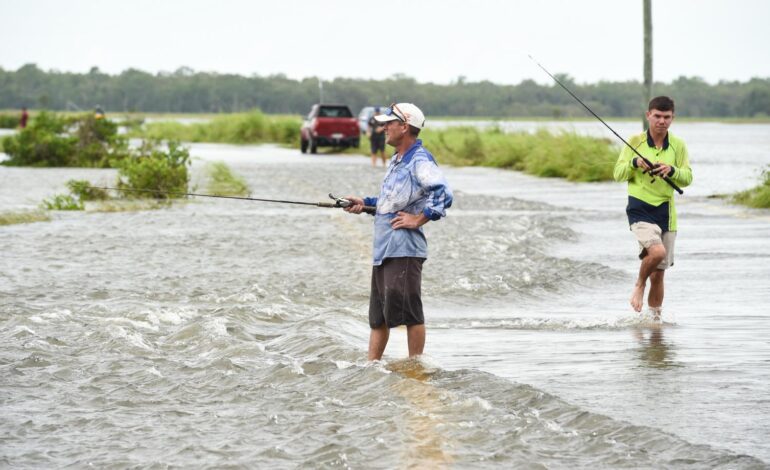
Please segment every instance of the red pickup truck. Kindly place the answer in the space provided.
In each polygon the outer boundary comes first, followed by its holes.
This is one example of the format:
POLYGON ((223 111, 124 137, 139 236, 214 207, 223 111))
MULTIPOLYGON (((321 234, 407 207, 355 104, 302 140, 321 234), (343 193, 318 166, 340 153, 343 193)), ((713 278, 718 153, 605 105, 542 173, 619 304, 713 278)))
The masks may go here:
POLYGON ((360 130, 357 118, 354 117, 349 107, 344 105, 315 104, 303 122, 301 129, 300 148, 302 153, 306 153, 309 149, 311 154, 317 153, 318 146, 328 146, 344 148, 351 147, 359 147, 360 141, 360 130))

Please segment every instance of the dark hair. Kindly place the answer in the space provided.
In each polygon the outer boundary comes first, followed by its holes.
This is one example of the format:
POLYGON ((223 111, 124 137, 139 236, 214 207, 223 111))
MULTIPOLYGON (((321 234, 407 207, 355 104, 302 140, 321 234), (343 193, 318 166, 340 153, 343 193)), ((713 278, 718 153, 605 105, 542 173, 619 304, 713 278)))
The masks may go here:
POLYGON ((409 125, 409 134, 414 137, 418 137, 421 130, 421 129, 411 125, 409 125))
POLYGON ((671 111, 673 114, 675 106, 673 99, 666 96, 659 96, 652 99, 649 103, 648 107, 648 111, 652 111, 653 109, 661 111, 671 111))

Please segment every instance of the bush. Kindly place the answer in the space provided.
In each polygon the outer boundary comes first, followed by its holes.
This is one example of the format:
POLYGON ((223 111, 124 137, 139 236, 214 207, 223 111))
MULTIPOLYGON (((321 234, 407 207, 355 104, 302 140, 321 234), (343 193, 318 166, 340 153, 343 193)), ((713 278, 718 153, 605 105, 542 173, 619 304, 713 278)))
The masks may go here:
POLYGON ((0 116, 0 128, 7 129, 14 129, 19 126, 20 122, 21 114, 12 114, 2 113, 0 116))
POLYGON ((128 152, 127 139, 117 134, 117 124, 105 119, 96 119, 91 115, 84 115, 71 118, 65 118, 46 112, 40 112, 27 127, 14 136, 6 137, 3 141, 3 148, 10 158, 2 163, 6 165, 19 166, 54 167, 95 167, 102 168, 110 166, 110 162, 125 158, 128 152))
POLYGON ((139 149, 129 157, 116 162, 119 172, 118 188, 129 190, 125 195, 136 197, 151 197, 159 199, 183 197, 179 193, 187 192, 188 179, 189 153, 188 149, 173 141, 168 142, 166 151, 161 150, 159 142, 155 141, 144 141, 139 149), (130 190, 139 190, 134 193, 130 190))
POLYGON ((3 139, 3 150, 10 158, 4 161, 3 165, 44 167, 51 166, 70 166, 74 152, 76 138, 63 134, 68 125, 67 120, 56 115, 41 111, 28 126, 17 134, 3 139))
POLYGON ((66 183, 72 195, 81 201, 106 200, 110 198, 107 191, 99 188, 93 187, 89 181, 85 180, 70 180, 66 183))
POLYGON ((87 115, 76 119, 73 123, 76 137, 76 166, 105 168, 110 167, 110 162, 127 157, 128 152, 128 143, 126 138, 118 135, 118 125, 114 122, 107 119, 97 119, 92 115, 87 115))

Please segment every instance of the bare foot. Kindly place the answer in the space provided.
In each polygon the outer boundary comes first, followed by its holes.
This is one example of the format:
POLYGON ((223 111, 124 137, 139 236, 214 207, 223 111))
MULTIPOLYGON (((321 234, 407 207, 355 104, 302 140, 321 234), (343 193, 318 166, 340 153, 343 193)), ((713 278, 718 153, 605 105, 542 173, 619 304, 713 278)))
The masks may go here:
POLYGON ((633 309, 637 312, 641 312, 643 304, 644 293, 645 289, 645 284, 636 284, 633 291, 630 299, 630 303, 633 309))

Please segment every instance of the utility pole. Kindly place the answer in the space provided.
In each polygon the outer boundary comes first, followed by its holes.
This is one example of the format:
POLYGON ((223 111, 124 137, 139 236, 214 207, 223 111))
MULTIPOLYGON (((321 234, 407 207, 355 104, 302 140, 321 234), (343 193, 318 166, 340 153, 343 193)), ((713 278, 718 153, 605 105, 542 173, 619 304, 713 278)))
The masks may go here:
POLYGON ((319 76, 318 80, 319 94, 319 104, 323 104, 323 83, 321 78, 319 76))
MULTIPOLYGON (((644 87, 646 99, 644 105, 645 110, 652 97, 653 74, 652 69, 652 27, 651 0, 643 0, 644 34, 644 87)), ((643 115, 642 122, 643 130, 646 130, 648 124, 643 115)))

